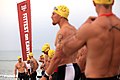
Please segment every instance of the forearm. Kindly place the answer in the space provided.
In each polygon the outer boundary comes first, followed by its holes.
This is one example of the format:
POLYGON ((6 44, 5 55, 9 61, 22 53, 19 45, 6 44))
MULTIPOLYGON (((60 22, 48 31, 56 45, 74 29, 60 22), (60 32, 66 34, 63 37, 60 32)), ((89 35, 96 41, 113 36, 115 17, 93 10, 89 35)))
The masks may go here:
POLYGON ((49 66, 46 71, 47 74, 51 75, 58 66, 60 64, 61 60, 61 58, 59 57, 54 57, 51 61, 49 66))
POLYGON ((63 51, 63 53, 66 53, 66 56, 70 56, 71 54, 76 52, 79 48, 78 45, 79 47, 78 42, 75 38, 75 36, 71 37, 71 38, 64 40, 63 51))
POLYGON ((87 38, 82 36, 85 34, 83 32, 81 35, 81 31, 82 30, 78 29, 75 34, 70 37, 68 38, 70 39, 66 39, 62 42, 64 43, 63 46, 63 53, 66 53, 68 57, 69 56, 72 55, 74 53, 84 46, 86 43, 87 38))
POLYGON ((17 70, 14 70, 14 72, 15 78, 17 74, 17 70))

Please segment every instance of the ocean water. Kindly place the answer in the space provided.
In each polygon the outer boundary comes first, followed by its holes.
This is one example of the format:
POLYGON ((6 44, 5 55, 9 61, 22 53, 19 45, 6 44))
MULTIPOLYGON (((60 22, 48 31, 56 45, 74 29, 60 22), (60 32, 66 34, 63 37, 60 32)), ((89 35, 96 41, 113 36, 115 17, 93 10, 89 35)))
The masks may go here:
MULTIPOLYGON (((0 51, 0 80, 18 80, 14 78, 14 67, 17 62, 17 56, 19 56, 20 55, 21 57, 21 52, 19 51, 0 51)), ((34 51, 33 50, 34 56, 37 61, 39 60, 39 56, 41 55, 40 51, 34 51)), ((38 69, 37 71, 38 75, 39 77, 41 75, 41 71, 39 67, 38 69)), ((39 66, 41 65, 38 61, 39 64, 39 66)))

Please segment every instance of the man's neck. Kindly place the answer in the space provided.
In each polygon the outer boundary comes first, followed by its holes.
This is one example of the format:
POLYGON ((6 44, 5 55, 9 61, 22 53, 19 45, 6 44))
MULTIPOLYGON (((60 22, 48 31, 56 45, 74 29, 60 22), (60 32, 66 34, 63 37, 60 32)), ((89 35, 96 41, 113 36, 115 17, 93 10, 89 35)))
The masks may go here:
POLYGON ((22 63, 22 61, 19 61, 19 63, 22 63))
POLYGON ((112 9, 111 8, 107 9, 103 6, 100 6, 98 10, 98 16, 103 14, 110 15, 112 14, 112 9))
POLYGON ((60 24, 58 24, 60 28, 63 28, 64 26, 69 24, 67 20, 63 18, 62 18, 59 23, 60 24))

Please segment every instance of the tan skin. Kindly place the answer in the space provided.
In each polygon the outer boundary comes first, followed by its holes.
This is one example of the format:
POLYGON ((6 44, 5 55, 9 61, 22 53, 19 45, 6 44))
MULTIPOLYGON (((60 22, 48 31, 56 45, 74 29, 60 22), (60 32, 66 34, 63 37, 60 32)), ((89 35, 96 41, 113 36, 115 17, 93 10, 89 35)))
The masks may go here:
POLYGON ((87 47, 85 46, 83 46, 79 51, 78 49, 78 53, 76 57, 76 61, 79 66, 81 70, 81 73, 84 73, 86 64, 87 51, 87 47))
MULTIPOLYGON (((49 67, 50 63, 50 62, 52 58, 49 58, 48 56, 48 60, 46 64, 46 69, 49 67)), ((52 76, 49 76, 49 80, 52 80, 52 76)))
POLYGON ((36 71, 39 65, 35 58, 32 56, 30 56, 31 61, 30 62, 31 68, 33 68, 33 72, 36 71), (32 65, 33 65, 33 66, 32 67, 32 65))
MULTIPOLYGON (((88 50, 86 63, 85 74, 87 78, 102 78, 115 76, 118 71, 118 68, 120 64, 119 59, 120 53, 119 55, 120 45, 119 39, 120 37, 119 32, 120 31, 115 28, 112 28, 112 26, 117 26, 117 28, 120 28, 120 20, 114 15, 112 15, 107 17, 105 16, 97 17, 94 21, 90 20, 90 18, 86 21, 76 33, 75 35, 65 41, 64 41, 59 45, 56 46, 57 49, 56 50, 57 52, 55 53, 59 54, 62 53, 62 55, 66 55, 67 56, 71 55, 85 44, 87 45, 88 50), (63 50, 61 48, 62 46, 63 50), (68 52, 67 53, 67 54, 64 53, 68 52)), ((108 9, 107 9, 102 6, 96 5, 96 10, 98 14, 98 15, 106 13, 108 13, 112 12, 111 8, 112 6, 108 9)), ((54 56, 56 57, 56 61, 60 62, 59 61, 59 59, 62 57, 54 56)), ((51 69, 47 70, 47 73, 50 73, 52 71, 52 67, 51 69)), ((58 63, 56 62, 54 66, 58 65, 58 63)), ((43 80, 45 80, 44 78, 43 80)))
MULTIPOLYGON (((119 59, 120 53, 120 40, 119 42, 120 35, 120 31, 114 28, 111 27, 114 26, 115 26, 120 29, 120 19, 115 16, 116 15, 112 15, 110 16, 105 16, 97 17, 93 22, 92 19, 89 23, 89 21, 82 25, 81 27, 73 37, 68 40, 64 41, 64 48, 63 52, 66 53, 67 51, 68 55, 70 55, 74 52, 78 50, 80 48, 85 44, 87 45, 88 50, 86 63, 85 74, 87 78, 99 78, 112 77, 117 75, 119 66, 120 64, 120 57, 119 59)), ((112 5, 110 5, 109 9, 107 9, 102 5, 97 5, 96 3, 96 10, 98 14, 98 15, 107 13, 111 13, 112 12, 111 7, 112 9, 112 5)))
MULTIPOLYGON (((60 29, 57 33, 55 42, 55 46, 60 45, 62 40, 63 40, 69 36, 74 34, 76 31, 75 27, 68 23, 68 21, 64 18, 53 12, 52 18, 53 22, 53 25, 57 23, 59 25, 60 29), (56 19, 58 20, 53 20, 56 19), (59 22, 56 22, 57 21, 59 22)), ((70 63, 74 63, 75 61, 74 55, 66 57, 66 55, 58 54, 57 55, 57 50, 61 49, 60 48, 56 48, 56 54, 54 55, 61 57, 62 57, 61 62, 60 61, 59 66, 62 65, 70 63)), ((54 57, 53 59, 55 59, 54 57)))
MULTIPOLYGON (((59 53, 57 52, 63 48, 61 47, 62 48, 57 48, 57 46, 61 44, 61 41, 65 39, 66 37, 75 33, 76 31, 75 27, 74 27, 68 23, 68 21, 64 18, 54 12, 53 11, 52 17, 51 17, 53 21, 53 25, 54 25, 58 24, 60 28, 60 29, 57 34, 56 36, 55 45, 56 46, 55 54, 51 61, 49 66, 46 71, 48 74, 52 74, 54 71, 58 66, 70 63, 73 63, 75 61, 72 55, 67 57, 65 57, 67 56, 61 53, 59 53)), ((39 80, 47 80, 45 79, 47 78, 43 77, 39 80)))
POLYGON ((23 62, 21 58, 17 60, 19 61, 15 64, 14 75, 15 73, 15 77, 16 79, 17 69, 19 73, 24 73, 26 69, 26 72, 28 70, 26 66, 25 62, 23 62))
POLYGON ((48 60, 48 55, 45 54, 44 62, 45 66, 48 60))
POLYGON ((110 75, 117 75, 118 74, 118 70, 120 65, 120 19, 114 15, 110 17, 111 22, 112 26, 115 26, 116 28, 112 28, 112 30, 114 34, 114 51, 113 50, 112 61, 111 61, 111 67, 110 67, 110 71, 109 71, 110 75), (116 28, 118 28, 117 30, 116 28), (119 29, 119 30, 118 30, 119 29))

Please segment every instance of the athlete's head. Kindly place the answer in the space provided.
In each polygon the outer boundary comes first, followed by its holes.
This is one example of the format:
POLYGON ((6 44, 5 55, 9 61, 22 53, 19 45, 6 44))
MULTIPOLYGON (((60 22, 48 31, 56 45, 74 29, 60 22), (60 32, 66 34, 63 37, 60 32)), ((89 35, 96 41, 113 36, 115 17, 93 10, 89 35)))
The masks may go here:
POLYGON ((101 9, 104 8, 110 11, 112 10, 112 5, 114 4, 114 0, 93 0, 93 3, 96 8, 96 12, 99 13, 100 9, 104 10, 105 9, 101 9))
POLYGON ((51 49, 51 50, 48 51, 48 55, 50 59, 54 56, 55 51, 51 49))
POLYGON ((44 53, 43 55, 42 53, 40 56, 41 59, 44 59, 45 57, 44 53))
POLYGON ((50 51, 50 47, 49 43, 45 43, 42 47, 42 52, 45 52, 43 53, 48 54, 49 49, 50 51))
POLYGON ((30 57, 27 57, 27 63, 30 63, 30 57))
POLYGON ((27 57, 27 61, 31 60, 29 59, 31 58, 27 57))
POLYGON ((67 19, 68 19, 69 11, 68 7, 64 5, 60 5, 55 7, 54 8, 52 16, 53 24, 54 25, 56 25, 61 18, 61 17, 67 19))
POLYGON ((21 62, 21 58, 22 60, 21 56, 19 56, 17 57, 19 62, 21 62))
POLYGON ((29 58, 33 57, 33 53, 31 51, 29 54, 29 58))

